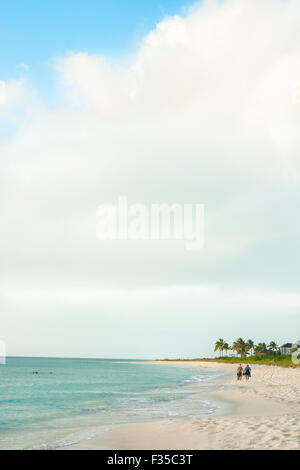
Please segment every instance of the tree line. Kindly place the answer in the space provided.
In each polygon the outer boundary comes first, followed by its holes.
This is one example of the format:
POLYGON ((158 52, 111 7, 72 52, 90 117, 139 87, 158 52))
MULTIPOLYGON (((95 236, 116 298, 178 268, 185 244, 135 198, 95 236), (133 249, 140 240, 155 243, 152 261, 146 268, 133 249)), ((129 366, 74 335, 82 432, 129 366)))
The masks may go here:
POLYGON ((246 357, 249 353, 252 355, 271 354, 275 355, 276 354, 280 354, 280 349, 278 345, 277 345, 275 341, 271 341, 268 345, 264 342, 260 342, 257 345, 250 339, 246 341, 242 338, 238 338, 231 346, 221 338, 216 341, 214 351, 220 351, 222 357, 224 352, 228 354, 230 350, 235 352, 242 357, 246 357))

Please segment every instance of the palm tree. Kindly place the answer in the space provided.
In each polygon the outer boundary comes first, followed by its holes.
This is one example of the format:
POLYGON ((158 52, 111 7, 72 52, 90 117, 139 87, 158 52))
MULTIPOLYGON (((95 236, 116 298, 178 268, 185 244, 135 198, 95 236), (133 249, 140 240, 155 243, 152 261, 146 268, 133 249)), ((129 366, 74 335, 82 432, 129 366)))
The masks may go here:
POLYGON ((278 351, 279 348, 275 341, 271 341, 268 346, 268 349, 273 353, 279 352, 278 351))
POLYGON ((215 352, 219 350, 220 351, 222 356, 223 356, 224 345, 226 344, 222 338, 220 338, 215 344, 214 352, 215 350, 215 352))
POLYGON ((253 341, 254 340, 248 339, 246 344, 247 344, 248 349, 251 351, 251 355, 253 355, 253 353, 255 345, 253 341))
POLYGON ((234 342, 233 345, 232 349, 236 351, 241 357, 247 355, 249 348, 248 350, 247 343, 241 338, 240 338, 234 342))
POLYGON ((259 344, 255 347, 255 353, 257 354, 261 354, 266 352, 267 351, 267 347, 266 343, 262 342, 261 343, 257 343, 259 344))
POLYGON ((238 355, 239 351, 238 353, 239 349, 239 346, 238 341, 235 341, 234 343, 233 341, 232 350, 235 351, 238 355))
POLYGON ((216 341, 214 349, 214 352, 218 351, 220 348, 220 340, 219 340, 217 341, 216 341))
POLYGON ((227 356, 228 356, 228 351, 231 349, 228 343, 226 341, 223 346, 223 350, 225 351, 227 356))

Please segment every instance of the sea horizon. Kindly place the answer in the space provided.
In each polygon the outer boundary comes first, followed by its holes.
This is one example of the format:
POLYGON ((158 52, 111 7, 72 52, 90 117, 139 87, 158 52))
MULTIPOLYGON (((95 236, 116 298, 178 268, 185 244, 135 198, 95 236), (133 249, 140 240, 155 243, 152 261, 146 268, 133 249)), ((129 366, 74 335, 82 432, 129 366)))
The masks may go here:
POLYGON ((44 356, 36 355, 38 356, 27 355, 29 356, 23 355, 8 355, 7 354, 6 359, 13 358, 22 358, 43 359, 81 359, 102 360, 113 360, 136 361, 152 361, 161 360, 157 358, 155 359, 135 358, 131 358, 109 357, 99 357, 77 356, 44 356))

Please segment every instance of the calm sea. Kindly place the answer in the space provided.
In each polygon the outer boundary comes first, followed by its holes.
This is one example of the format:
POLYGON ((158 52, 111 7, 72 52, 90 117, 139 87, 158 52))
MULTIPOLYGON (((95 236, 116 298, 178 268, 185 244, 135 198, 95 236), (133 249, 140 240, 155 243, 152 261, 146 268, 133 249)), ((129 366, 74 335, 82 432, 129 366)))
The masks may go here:
POLYGON ((0 365, 0 449, 50 449, 68 445, 93 437, 114 426, 127 423, 161 419, 196 418, 214 413, 218 407, 205 398, 203 392, 208 391, 214 384, 213 380, 219 373, 218 371, 193 369, 154 364, 134 363, 122 360, 24 358, 7 358, 7 365, 0 365))

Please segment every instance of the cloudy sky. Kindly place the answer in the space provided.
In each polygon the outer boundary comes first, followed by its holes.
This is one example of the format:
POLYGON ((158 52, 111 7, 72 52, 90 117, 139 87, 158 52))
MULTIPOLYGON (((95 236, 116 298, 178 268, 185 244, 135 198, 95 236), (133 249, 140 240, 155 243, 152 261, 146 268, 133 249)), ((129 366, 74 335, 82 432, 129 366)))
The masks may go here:
POLYGON ((296 0, 243 0, 207 1, 189 5, 182 1, 140 1, 124 2, 80 1, 44 2, 13 0, 2 9, 1 32, 0 80, 5 83, 5 99, 0 106, 1 273, 0 338, 6 342, 8 355, 19 355, 145 358, 212 355, 214 341, 221 336, 230 342, 240 336, 266 341, 291 341, 300 338, 300 224, 299 220, 300 200, 300 3, 296 0), (99 241, 96 236, 96 208, 103 203, 116 203, 120 195, 126 195, 130 203, 205 203, 206 241, 203 251, 188 251, 177 241, 99 241))

